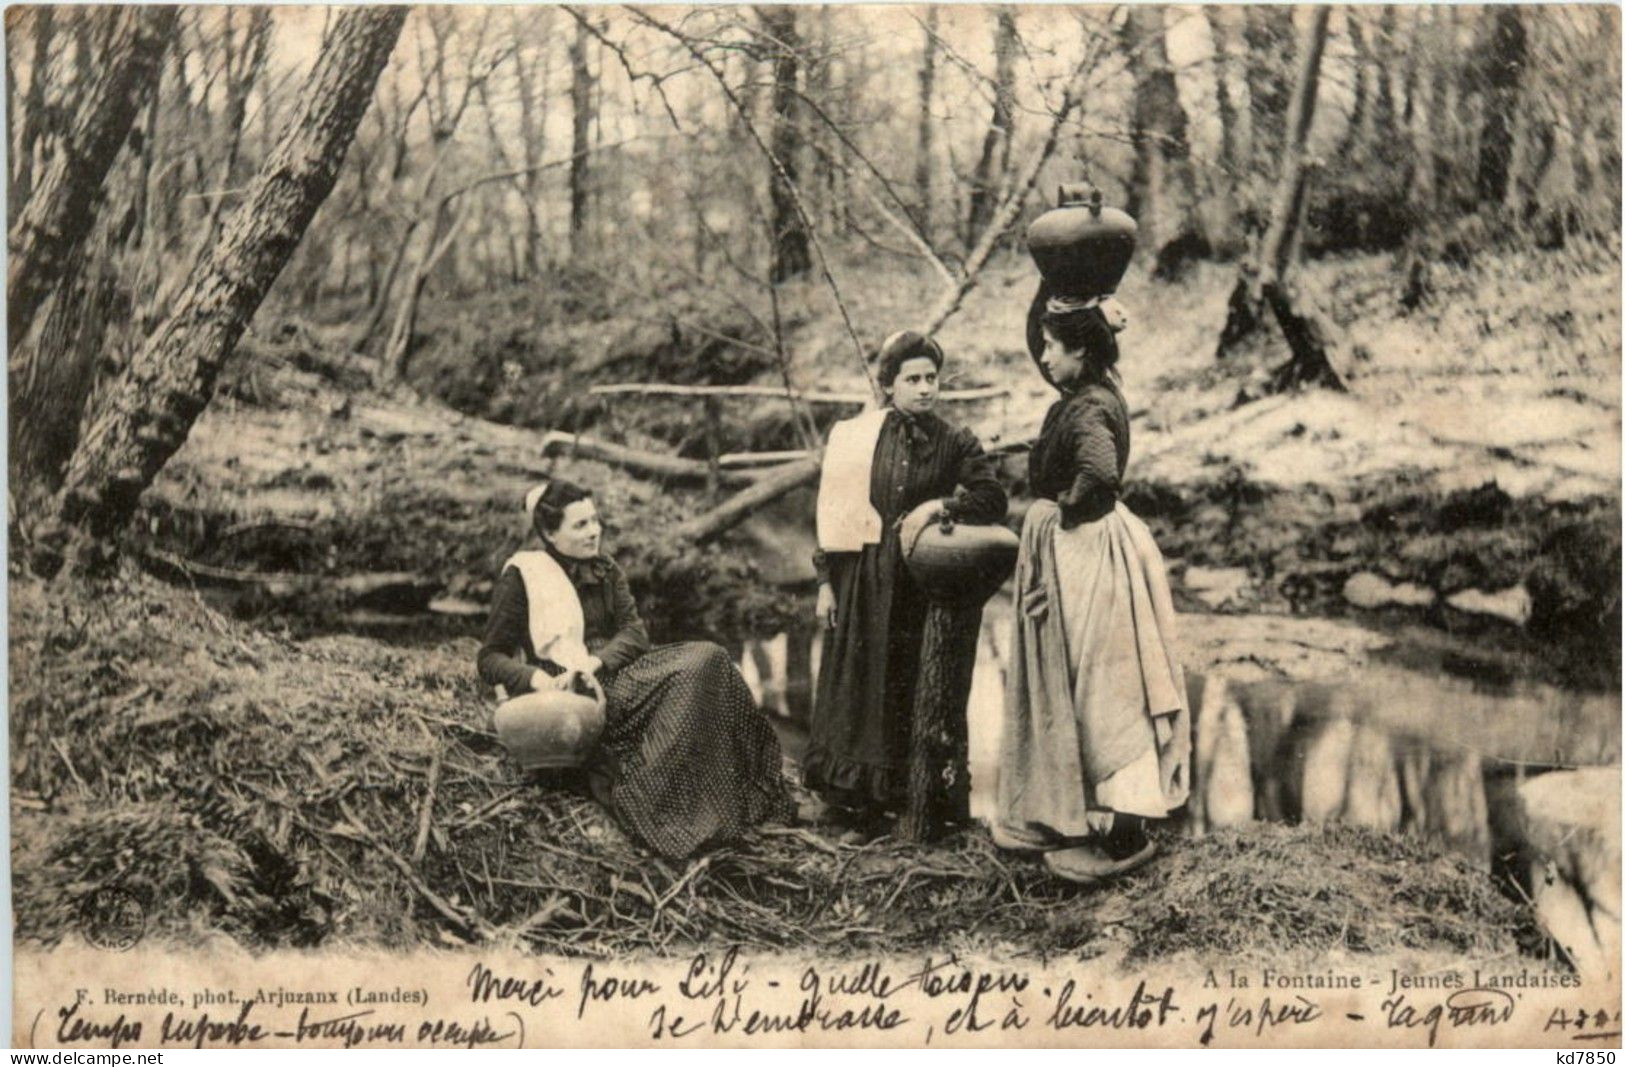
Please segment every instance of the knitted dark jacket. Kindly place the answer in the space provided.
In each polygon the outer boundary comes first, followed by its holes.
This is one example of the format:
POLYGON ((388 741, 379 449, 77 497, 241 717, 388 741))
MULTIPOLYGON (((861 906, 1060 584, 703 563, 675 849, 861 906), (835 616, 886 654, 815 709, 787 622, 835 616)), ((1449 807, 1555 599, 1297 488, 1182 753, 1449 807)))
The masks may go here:
POLYGON ((1118 499, 1129 453, 1129 415, 1125 400, 1114 384, 1108 382, 1089 385, 1056 401, 1047 414, 1029 460, 1029 480, 1034 497, 1058 502, 1063 529, 1098 520, 1110 512, 1118 499))
MULTIPOLYGON (((583 612, 585 642, 589 651, 604 662, 598 676, 604 679, 632 662, 650 648, 650 641, 623 571, 606 555, 582 562, 555 555, 574 586, 583 612)), ((530 678, 536 667, 549 668, 537 658, 529 633, 529 608, 523 580, 516 568, 505 568, 494 588, 492 606, 483 643, 477 658, 480 677, 490 686, 502 685, 510 698, 531 691, 530 678)))

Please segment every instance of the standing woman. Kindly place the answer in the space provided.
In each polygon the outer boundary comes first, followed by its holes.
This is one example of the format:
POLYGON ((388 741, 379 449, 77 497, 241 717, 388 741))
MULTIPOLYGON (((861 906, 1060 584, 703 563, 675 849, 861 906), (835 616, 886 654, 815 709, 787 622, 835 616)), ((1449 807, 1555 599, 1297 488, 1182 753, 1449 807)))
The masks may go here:
POLYGON ((1116 377, 1117 335, 1126 322, 1112 299, 1049 297, 1043 287, 1029 317, 1029 347, 1041 373, 1062 394, 1049 410, 1030 458, 1029 477, 1035 500, 1024 521, 1016 575, 1017 600, 997 801, 997 834, 1004 845, 1043 849, 1050 869, 1074 881, 1092 882, 1137 867, 1155 854, 1145 823, 1165 817, 1186 800, 1189 788, 1190 724, 1182 672, 1174 648, 1174 614, 1162 558, 1146 526, 1118 500, 1129 451, 1129 414, 1116 377))
POLYGON ((898 523, 928 500, 937 504, 925 512, 969 523, 989 523, 1003 518, 1008 502, 991 462, 970 430, 953 427, 933 413, 944 356, 936 341, 907 330, 888 337, 876 357, 878 383, 885 394, 886 405, 833 426, 824 457, 817 507, 818 618, 825 633, 809 742, 803 765, 807 784, 834 806, 869 819, 906 802, 912 711, 928 602, 904 567, 898 523))
POLYGON ((549 689, 583 688, 602 693, 607 704, 605 729, 587 767, 590 789, 629 833, 663 856, 681 858, 728 840, 759 823, 793 816, 776 735, 754 703, 746 683, 723 648, 703 641, 652 647, 622 569, 600 549, 601 527, 594 499, 585 489, 558 479, 532 489, 525 500, 540 546, 514 553, 498 580, 478 667, 481 677, 508 698, 549 689))

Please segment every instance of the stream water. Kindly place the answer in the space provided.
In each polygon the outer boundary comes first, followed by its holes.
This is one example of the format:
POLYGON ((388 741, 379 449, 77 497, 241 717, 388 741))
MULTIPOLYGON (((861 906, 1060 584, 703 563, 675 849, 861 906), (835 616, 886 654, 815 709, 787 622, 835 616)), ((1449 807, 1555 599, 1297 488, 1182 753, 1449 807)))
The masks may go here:
MULTIPOLYGON (((1182 823, 1196 835, 1261 819, 1293 823, 1339 823, 1435 840, 1500 876, 1513 892, 1529 893, 1548 929, 1581 968, 1600 974, 1617 964, 1619 940, 1620 695, 1586 694, 1506 677, 1469 677, 1406 665, 1429 663, 1424 649, 1354 665, 1337 680, 1300 682, 1276 679, 1256 665, 1236 671, 1192 673, 1187 678, 1193 712, 1192 796, 1182 823)), ((990 819, 997 778, 1010 607, 1001 597, 987 608, 967 711, 973 816, 990 819)), ((787 749, 799 755, 818 666, 818 643, 809 630, 747 647, 740 665, 766 707, 778 717, 787 749)))

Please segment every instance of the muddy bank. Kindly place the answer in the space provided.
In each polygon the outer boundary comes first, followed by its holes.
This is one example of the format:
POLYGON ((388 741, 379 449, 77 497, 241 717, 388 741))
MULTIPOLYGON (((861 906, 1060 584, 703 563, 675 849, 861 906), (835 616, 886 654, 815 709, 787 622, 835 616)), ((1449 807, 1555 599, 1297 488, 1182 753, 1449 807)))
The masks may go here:
POLYGON ((1233 469, 1229 478, 1196 488, 1142 480, 1130 484, 1125 501, 1152 526, 1186 608, 1350 618, 1388 630, 1428 629, 1439 656, 1454 659, 1456 671, 1481 670, 1487 679, 1510 673, 1584 689, 1617 689, 1620 683, 1620 510, 1617 500, 1591 497, 1560 504, 1533 498, 1514 499, 1492 482, 1468 489, 1443 489, 1432 475, 1363 480, 1339 489, 1275 488, 1251 481, 1233 469))

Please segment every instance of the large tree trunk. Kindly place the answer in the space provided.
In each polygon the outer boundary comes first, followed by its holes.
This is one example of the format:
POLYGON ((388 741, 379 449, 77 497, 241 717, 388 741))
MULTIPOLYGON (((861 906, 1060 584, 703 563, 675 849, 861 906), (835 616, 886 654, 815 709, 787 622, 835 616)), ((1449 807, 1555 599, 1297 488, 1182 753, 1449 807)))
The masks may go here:
POLYGON ((1350 158, 1364 141, 1368 116, 1367 105, 1368 87, 1371 60, 1358 10, 1346 7, 1344 14, 1350 43, 1353 86, 1353 97, 1345 130, 1337 154, 1342 158, 1350 158))
POLYGON ((1017 49, 1017 28, 1013 8, 999 8, 996 19, 994 94, 991 119, 970 184, 970 196, 964 244, 968 248, 974 247, 988 224, 999 201, 999 192, 1008 169, 1014 118, 1014 67, 1017 49))
POLYGON ((7 287, 8 335, 13 345, 21 339, 94 223, 104 179, 159 74, 162 58, 177 16, 175 7, 121 7, 107 9, 103 16, 112 20, 112 30, 101 58, 101 72, 85 87, 72 129, 65 135, 8 235, 9 262, 7 287))
POLYGON ((772 155, 777 162, 770 175, 771 224, 773 245, 770 278, 776 283, 806 274, 812 267, 810 242, 792 187, 797 178, 801 138, 796 105, 796 87, 799 65, 799 39, 796 8, 791 6, 758 7, 762 28, 774 51, 774 78, 771 104, 774 118, 770 139, 772 155))
POLYGON ((587 61, 591 35, 584 21, 578 20, 569 55, 571 64, 572 154, 569 175, 570 207, 569 225, 571 257, 578 258, 584 254, 586 244, 590 173, 589 161, 591 128, 595 117, 594 79, 587 61))
POLYGON ((933 604, 927 609, 916 690, 912 707, 907 806, 898 828, 904 840, 927 842, 948 825, 961 824, 969 820, 968 734, 966 712, 972 682, 982 611, 980 607, 952 608, 933 604))
POLYGON ((406 18, 406 7, 350 7, 336 17, 284 133, 224 228, 218 245, 197 265, 166 319, 154 330, 100 410, 94 413, 68 467, 52 526, 34 563, 44 572, 56 571, 65 554, 76 567, 94 562, 94 546, 104 545, 131 517, 142 492, 182 443, 212 395, 215 378, 334 183, 348 147, 406 18))
POLYGON ((1130 212, 1139 218, 1142 247, 1153 259, 1153 277, 1167 281, 1178 277, 1193 258, 1207 255, 1210 249, 1198 217, 1195 177, 1191 164, 1187 120, 1167 52, 1164 12, 1159 6, 1127 5, 1120 37, 1135 79, 1131 126, 1135 153, 1130 192, 1130 212))
POLYGON ((932 5, 926 9, 922 49, 918 78, 919 90, 917 141, 914 182, 916 199, 916 225, 929 241, 931 232, 932 210, 932 166, 934 122, 932 115, 932 107, 935 90, 935 75, 937 46, 938 6, 932 5))

